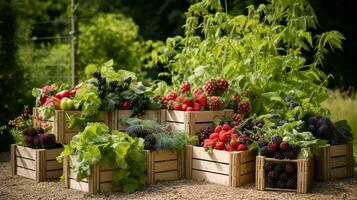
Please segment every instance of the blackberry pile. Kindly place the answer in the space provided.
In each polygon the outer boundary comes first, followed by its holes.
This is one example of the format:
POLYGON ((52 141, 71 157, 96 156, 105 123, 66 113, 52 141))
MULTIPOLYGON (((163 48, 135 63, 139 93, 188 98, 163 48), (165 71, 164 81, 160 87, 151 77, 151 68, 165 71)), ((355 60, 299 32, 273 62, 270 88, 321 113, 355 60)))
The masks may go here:
POLYGON ((98 96, 102 99, 103 99, 110 93, 115 93, 119 94, 124 91, 128 90, 129 87, 131 83, 131 77, 130 77, 127 79, 121 84, 118 83, 118 81, 109 81, 108 85, 107 82, 106 78, 102 76, 102 74, 98 71, 97 71, 93 73, 93 77, 96 79, 93 83, 93 85, 97 87, 99 91, 98 96))
POLYGON ((205 127, 207 128, 203 128, 197 133, 199 141, 200 146, 203 146, 203 142, 204 140, 209 138, 210 135, 213 131, 212 127, 205 127))
POLYGON ((273 135, 268 143, 261 139, 258 142, 260 146, 260 155, 263 156, 278 159, 296 159, 298 154, 300 151, 300 146, 296 144, 290 144, 287 142, 283 141, 282 137, 277 135, 273 135))
POLYGON ((265 176, 265 187, 272 188, 283 188, 296 189, 297 187, 297 168, 296 163, 272 163, 268 162, 264 164, 265 176))
POLYGON ((129 126, 126 130, 126 132, 129 136, 134 137, 142 138, 145 140, 144 145, 144 149, 149 150, 155 150, 156 139, 155 138, 151 130, 147 129, 142 126, 138 125, 131 125, 133 126, 129 126))
POLYGON ((60 144, 56 143, 55 135, 53 134, 45 134, 43 129, 41 128, 27 128, 23 130, 23 134, 25 138, 26 146, 31 148, 38 149, 50 149, 61 148, 64 147, 60 144))

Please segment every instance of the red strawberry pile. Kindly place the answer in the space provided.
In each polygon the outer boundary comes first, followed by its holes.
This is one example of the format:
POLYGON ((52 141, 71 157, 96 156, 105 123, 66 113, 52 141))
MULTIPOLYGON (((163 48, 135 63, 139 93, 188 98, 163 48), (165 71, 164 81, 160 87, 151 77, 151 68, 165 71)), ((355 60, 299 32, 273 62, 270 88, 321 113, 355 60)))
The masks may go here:
POLYGON ((217 110, 222 110, 224 107, 224 102, 222 96, 228 89, 229 84, 227 80, 223 79, 212 79, 207 81, 203 87, 192 88, 190 83, 186 81, 182 83, 180 87, 180 91, 173 91, 169 92, 166 96, 159 97, 162 107, 165 108, 174 110, 189 111, 217 110))
POLYGON ((208 139, 204 139, 202 144, 206 151, 211 151, 214 149, 218 150, 233 151, 244 151, 248 149, 248 142, 247 138, 240 137, 237 133, 237 129, 235 128, 231 128, 231 126, 227 124, 222 125, 224 126, 220 125, 216 126, 213 133, 210 134, 208 139))

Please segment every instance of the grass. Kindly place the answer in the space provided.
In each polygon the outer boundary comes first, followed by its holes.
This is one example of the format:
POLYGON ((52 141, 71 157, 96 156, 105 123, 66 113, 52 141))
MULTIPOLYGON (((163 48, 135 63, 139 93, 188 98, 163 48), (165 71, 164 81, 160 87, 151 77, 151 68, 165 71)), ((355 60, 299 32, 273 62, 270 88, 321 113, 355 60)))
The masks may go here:
POLYGON ((347 120, 352 129, 353 137, 354 156, 356 163, 357 161, 357 93, 356 93, 352 95, 347 95, 338 91, 332 91, 331 94, 331 98, 327 99, 324 103, 323 101, 323 106, 329 109, 331 113, 331 117, 333 121, 346 120, 347 120))

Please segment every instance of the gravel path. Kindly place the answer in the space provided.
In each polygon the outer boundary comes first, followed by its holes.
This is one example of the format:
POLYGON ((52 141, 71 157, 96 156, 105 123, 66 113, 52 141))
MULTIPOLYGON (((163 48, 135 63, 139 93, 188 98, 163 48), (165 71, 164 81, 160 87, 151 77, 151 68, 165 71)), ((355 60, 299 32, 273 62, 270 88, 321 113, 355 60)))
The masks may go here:
POLYGON ((152 199, 192 199, 196 200, 201 199, 212 199, 216 200, 223 199, 296 199, 357 199, 357 177, 335 181, 323 182, 315 182, 312 187, 309 194, 297 194, 290 192, 281 193, 279 192, 267 192, 254 190, 254 184, 250 184, 237 188, 232 188, 224 186, 194 181, 184 180, 162 183, 146 187, 143 191, 139 191, 132 194, 111 193, 96 195, 92 195, 70 189, 64 189, 60 183, 55 181, 36 183, 31 180, 17 176, 11 176, 10 170, 9 157, 9 153, 0 153, 0 199, 9 200, 20 200, 24 199, 29 200, 31 199, 42 200, 89 199, 143 199, 147 200, 152 199))

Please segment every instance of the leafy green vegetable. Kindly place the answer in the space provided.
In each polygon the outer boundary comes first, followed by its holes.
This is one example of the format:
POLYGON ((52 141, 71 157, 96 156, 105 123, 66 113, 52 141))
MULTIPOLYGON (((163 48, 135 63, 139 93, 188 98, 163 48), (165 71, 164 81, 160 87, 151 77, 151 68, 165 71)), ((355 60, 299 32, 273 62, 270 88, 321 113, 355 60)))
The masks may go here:
POLYGON ((72 138, 71 142, 67 145, 65 145, 64 150, 60 156, 56 159, 62 162, 64 156, 71 156, 73 163, 73 168, 76 174, 76 178, 78 181, 90 176, 91 174, 90 166, 95 165, 111 167, 118 169, 114 171, 113 178, 114 182, 125 192, 133 192, 145 185, 147 177, 146 170, 146 161, 143 149, 144 145, 142 139, 132 138, 126 134, 118 131, 114 131, 110 132, 108 127, 102 123, 88 123, 84 130, 72 138))

